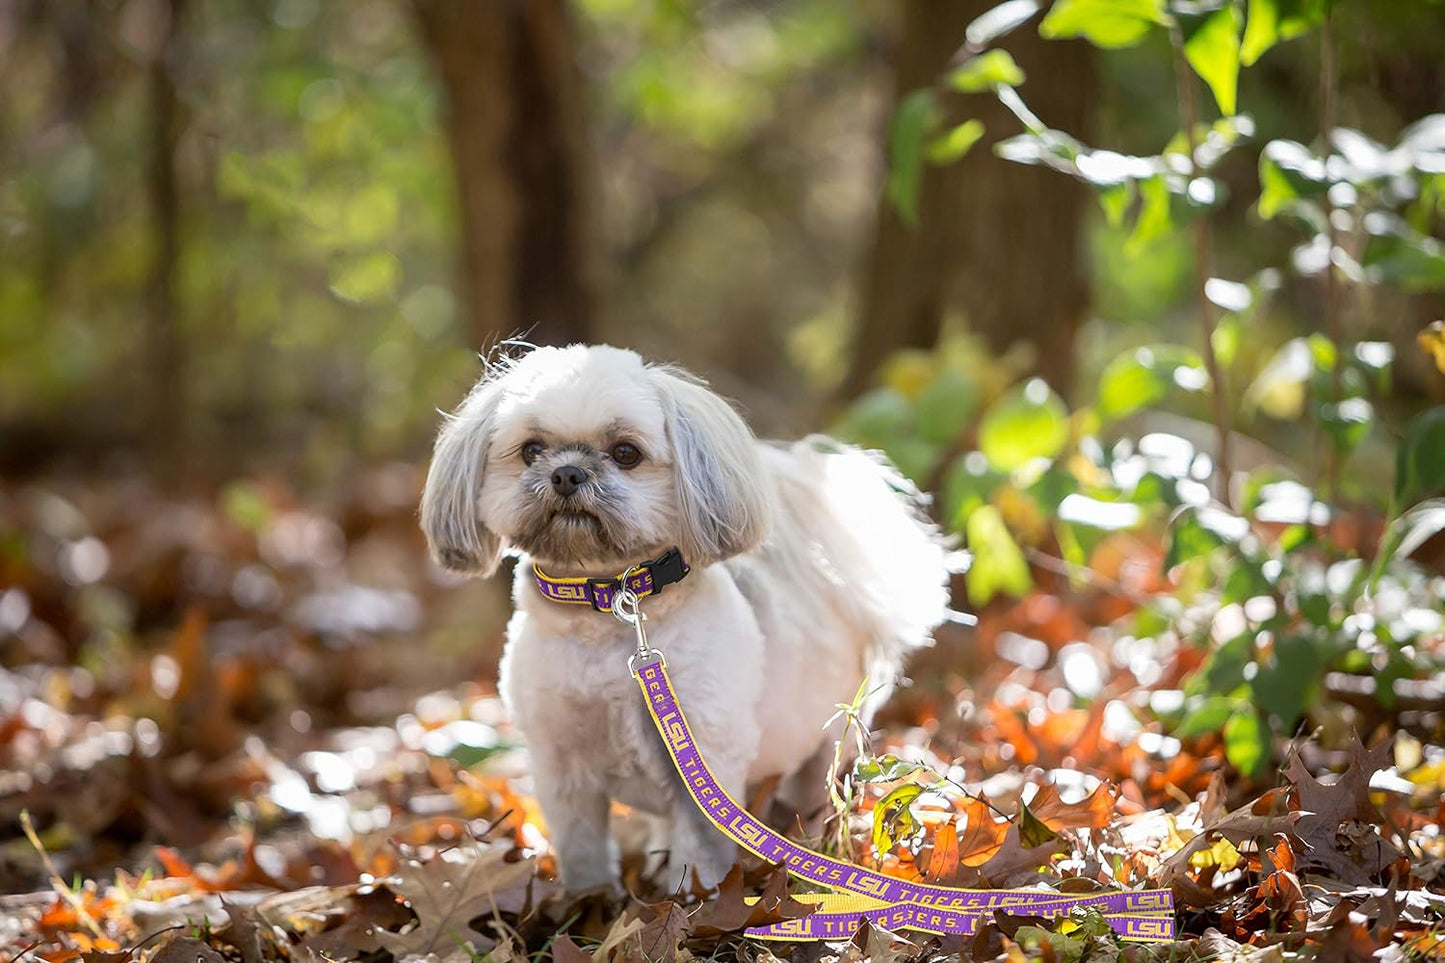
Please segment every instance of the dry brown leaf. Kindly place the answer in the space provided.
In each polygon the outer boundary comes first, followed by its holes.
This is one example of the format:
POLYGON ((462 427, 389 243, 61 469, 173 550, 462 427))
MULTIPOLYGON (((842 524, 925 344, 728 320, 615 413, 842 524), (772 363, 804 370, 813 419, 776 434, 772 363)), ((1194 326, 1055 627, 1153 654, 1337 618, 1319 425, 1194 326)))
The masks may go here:
POLYGON ((1351 763, 1336 782, 1326 785, 1312 775, 1296 753, 1285 773, 1298 796, 1301 813, 1294 831, 1307 846, 1298 857, 1301 870, 1323 869, 1352 885, 1364 885, 1401 856, 1400 851, 1380 834, 1375 826, 1382 818, 1370 798, 1369 782, 1372 775, 1392 763, 1393 741, 1388 739, 1368 751, 1356 736, 1353 742, 1351 763))
POLYGON ((1118 789, 1109 783, 1101 783, 1086 798, 1075 803, 1063 803, 1058 785, 1054 783, 1048 783, 1041 786, 1029 803, 1029 808, 1036 817, 1051 829, 1056 831, 1073 828, 1084 828, 1097 829, 1106 826, 1113 819, 1118 789))
POLYGON ((997 854, 1002 847, 1010 826, 1008 821, 996 818, 993 810, 983 800, 970 796, 962 802, 960 809, 965 821, 963 830, 959 838, 959 861, 963 866, 976 867, 984 865, 997 854))
POLYGON ((477 844, 448 851, 424 863, 409 859, 387 885, 410 904, 419 922, 404 933, 375 932, 380 944, 399 960, 434 955, 444 963, 469 963, 471 956, 461 944, 469 942, 478 953, 491 948, 494 939, 469 927, 471 919, 493 913, 506 895, 515 900, 518 891, 523 893, 534 873, 534 861, 529 858, 508 863, 511 842, 477 844))
POLYGON ((680 905, 668 900, 653 904, 634 904, 633 911, 646 924, 638 936, 638 943, 645 959, 654 963, 674 963, 680 943, 690 932, 690 918, 680 905))
POLYGON ((158 948, 150 963, 226 963, 224 956, 204 941, 190 936, 176 935, 167 940, 158 948))
POLYGON ((745 900, 742 864, 735 864, 720 884, 717 897, 702 907, 692 918, 692 933, 697 936, 714 936, 738 931, 747 927, 768 925, 790 919, 800 918, 813 912, 813 907, 794 900, 787 894, 787 873, 780 868, 770 877, 760 898, 751 904, 745 900))
POLYGON ((561 934, 555 938, 551 945, 552 958, 555 963, 593 963, 593 956, 583 951, 567 934, 561 934))
MULTIPOLYGON (((1285 802, 1279 790, 1270 790, 1251 803, 1232 812, 1206 827, 1162 864, 1158 876, 1159 885, 1174 886, 1186 895, 1190 895, 1192 881, 1189 876, 1190 856, 1212 844, 1216 833, 1233 843, 1291 832, 1300 818, 1300 813, 1285 811, 1285 802)), ((1214 902, 1210 893, 1209 902, 1214 902)))

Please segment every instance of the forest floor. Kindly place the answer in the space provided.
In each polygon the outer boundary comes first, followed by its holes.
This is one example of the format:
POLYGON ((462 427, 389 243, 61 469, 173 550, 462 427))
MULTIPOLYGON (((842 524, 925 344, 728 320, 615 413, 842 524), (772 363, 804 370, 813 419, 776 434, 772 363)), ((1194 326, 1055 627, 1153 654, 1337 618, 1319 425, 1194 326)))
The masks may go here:
POLYGON ((414 521, 415 472, 392 466, 359 474, 352 490, 323 505, 305 505, 274 479, 233 484, 212 499, 167 496, 136 478, 19 485, 0 493, 0 895, 0 960, 173 963, 344 960, 824 960, 1445 959, 1444 705, 1382 708, 1324 701, 1258 781, 1231 770, 1218 734, 1175 739, 1156 718, 1203 659, 1200 649, 1119 635, 1109 627, 1148 594, 1166 591, 1160 546, 1122 535, 1090 559, 1095 579, 1039 574, 1040 592, 985 607, 976 630, 947 626, 880 718, 825 841, 854 861, 900 876, 968 887, 1043 887, 1076 894, 1118 887, 1174 890, 1177 942, 1121 945, 1096 916, 1049 921, 998 914, 968 940, 865 927, 846 943, 752 943, 742 928, 804 913, 805 890, 758 860, 744 861, 716 895, 659 893, 627 859, 625 900, 562 894, 521 749, 491 685, 507 603, 501 586, 456 585, 431 572, 414 521))

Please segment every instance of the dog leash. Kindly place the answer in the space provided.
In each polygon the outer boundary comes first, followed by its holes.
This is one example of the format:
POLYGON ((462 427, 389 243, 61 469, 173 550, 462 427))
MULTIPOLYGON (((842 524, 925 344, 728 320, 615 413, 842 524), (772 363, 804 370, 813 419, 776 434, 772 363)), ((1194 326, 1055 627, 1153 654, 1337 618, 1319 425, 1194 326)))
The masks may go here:
POLYGON ((767 861, 783 864, 791 875, 836 892, 794 895, 799 902, 811 902, 816 911, 805 917, 747 929, 745 935, 762 940, 837 940, 851 938, 865 919, 886 929, 909 928, 937 934, 972 935, 993 910, 1047 918, 1065 917, 1076 908, 1095 908, 1125 941, 1164 942, 1174 939, 1173 899, 1170 890, 1114 891, 1084 895, 1068 895, 1036 890, 978 890, 918 883, 895 878, 807 849, 778 834, 744 808, 720 786, 697 747, 667 672, 664 654, 648 645, 639 597, 626 588, 626 575, 612 603, 613 615, 636 630, 638 648, 629 659, 629 670, 640 686, 651 717, 692 800, 714 826, 740 846, 767 861))

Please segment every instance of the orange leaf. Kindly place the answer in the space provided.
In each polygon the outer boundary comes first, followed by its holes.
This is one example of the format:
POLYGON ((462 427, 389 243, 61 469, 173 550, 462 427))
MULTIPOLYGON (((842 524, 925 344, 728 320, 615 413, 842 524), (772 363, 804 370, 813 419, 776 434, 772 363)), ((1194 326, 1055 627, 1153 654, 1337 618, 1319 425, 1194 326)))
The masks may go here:
POLYGON ((983 800, 970 796, 962 800, 961 813, 964 820, 963 832, 958 838, 959 861, 963 866, 975 867, 983 865, 1001 849, 1009 827, 1008 821, 997 819, 989 806, 983 800))
POLYGON ((163 846, 157 846, 155 854, 167 877, 190 877, 194 875, 194 870, 180 855, 175 849, 163 846))
POLYGON ((956 873, 960 863, 959 840, 956 824, 951 821, 940 825, 934 836, 932 854, 929 860, 925 877, 938 882, 950 881, 956 873))
POLYGON ((1068 828, 1102 828, 1112 820, 1118 790, 1110 784, 1102 783, 1086 798, 1076 803, 1069 804, 1062 801, 1057 783, 1043 784, 1028 805, 1035 816, 1051 829, 1057 831, 1068 828))

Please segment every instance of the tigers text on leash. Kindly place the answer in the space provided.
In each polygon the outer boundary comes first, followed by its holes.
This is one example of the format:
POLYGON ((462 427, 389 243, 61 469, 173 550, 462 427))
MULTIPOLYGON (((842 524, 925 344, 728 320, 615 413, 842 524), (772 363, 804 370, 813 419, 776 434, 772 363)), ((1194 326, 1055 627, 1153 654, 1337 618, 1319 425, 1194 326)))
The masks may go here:
POLYGON ((637 630, 638 648, 629 663, 655 724, 691 798, 712 824, 744 849, 768 861, 783 864, 794 877, 829 888, 835 893, 794 896, 801 902, 813 902, 817 910, 805 917, 746 930, 748 937, 776 940, 837 940, 849 938, 865 919, 886 929, 912 929, 941 934, 972 935, 993 910, 1050 918, 1065 916, 1075 908, 1096 908, 1124 940, 1161 943, 1175 938, 1172 894, 1169 890, 1115 891, 1082 895, 1068 895, 1036 890, 976 890, 925 884, 894 878, 805 848, 776 833, 727 794, 717 782, 696 745, 668 674, 664 654, 648 646, 638 596, 624 588, 613 601, 612 614, 637 630))

